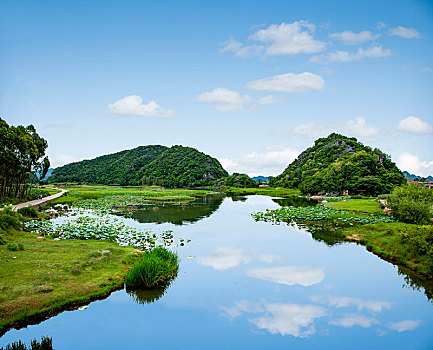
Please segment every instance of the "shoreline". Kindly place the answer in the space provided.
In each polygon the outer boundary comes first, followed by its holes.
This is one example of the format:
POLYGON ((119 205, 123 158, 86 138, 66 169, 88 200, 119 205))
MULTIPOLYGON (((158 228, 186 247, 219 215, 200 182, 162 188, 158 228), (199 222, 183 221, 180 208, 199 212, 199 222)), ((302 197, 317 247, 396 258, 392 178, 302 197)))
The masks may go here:
POLYGON ((109 297, 114 292, 125 288, 123 281, 103 288, 100 292, 95 292, 87 296, 80 297, 73 299, 66 300, 57 305, 32 312, 28 315, 22 316, 18 316, 9 321, 0 324, 0 338, 9 331, 15 329, 17 330, 32 325, 36 325, 50 318, 58 315, 63 312, 77 310, 79 307, 87 305, 94 301, 103 300, 109 297))

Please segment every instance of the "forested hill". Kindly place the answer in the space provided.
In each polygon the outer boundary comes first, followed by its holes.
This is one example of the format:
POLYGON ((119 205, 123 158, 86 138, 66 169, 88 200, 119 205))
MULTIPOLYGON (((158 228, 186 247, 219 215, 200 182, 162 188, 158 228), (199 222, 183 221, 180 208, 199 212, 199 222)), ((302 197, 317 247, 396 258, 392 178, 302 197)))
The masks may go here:
POLYGON ((350 138, 333 132, 328 137, 317 139, 313 146, 301 153, 285 170, 282 174, 272 179, 271 186, 298 188, 304 193, 336 192, 341 194, 344 190, 348 190, 350 195, 358 193, 372 195, 383 193, 389 193, 394 186, 399 185, 405 182, 405 178, 401 172, 391 160, 389 156, 377 149, 373 149, 358 142, 356 138, 350 138))
POLYGON ((70 182, 111 185, 115 184, 124 185, 162 185, 167 187, 198 186, 208 185, 214 183, 216 179, 229 175, 222 167, 218 160, 193 148, 181 146, 174 146, 170 148, 159 145, 151 145, 149 146, 141 146, 136 148, 98 157, 91 160, 86 160, 69 164, 55 169, 48 181, 51 183, 70 182))

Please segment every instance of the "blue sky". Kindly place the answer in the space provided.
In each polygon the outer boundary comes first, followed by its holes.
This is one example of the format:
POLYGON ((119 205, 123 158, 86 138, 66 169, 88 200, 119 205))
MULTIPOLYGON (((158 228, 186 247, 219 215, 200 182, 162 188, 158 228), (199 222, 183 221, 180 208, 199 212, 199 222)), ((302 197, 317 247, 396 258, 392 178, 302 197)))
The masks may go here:
POLYGON ((229 172, 238 171, 254 175, 277 175, 305 148, 312 145, 314 139, 334 131, 357 137, 363 143, 378 147, 390 155, 400 168, 421 175, 433 175, 433 4, 428 1, 374 1, 169 1, 1 1, 0 8, 0 114, 9 124, 33 124, 49 143, 48 153, 54 166, 147 144, 184 145, 195 147, 219 159, 229 172))

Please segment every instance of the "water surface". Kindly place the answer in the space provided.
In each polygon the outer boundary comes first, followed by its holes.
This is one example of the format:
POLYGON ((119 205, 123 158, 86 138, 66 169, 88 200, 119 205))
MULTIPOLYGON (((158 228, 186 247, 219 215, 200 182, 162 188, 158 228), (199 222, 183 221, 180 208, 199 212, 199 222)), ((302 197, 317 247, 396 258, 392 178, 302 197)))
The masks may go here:
POLYGON ((34 326, 7 332, 0 340, 0 347, 18 339, 25 341, 47 335, 52 337, 56 349, 107 349, 138 348, 161 349, 402 349, 433 349, 433 306, 427 295, 432 296, 431 283, 383 260, 369 252, 363 246, 333 240, 329 242, 319 235, 315 239, 304 229, 283 224, 279 225, 254 221, 250 213, 289 203, 262 196, 248 197, 217 199, 209 203, 194 203, 191 208, 174 207, 172 212, 165 206, 136 216, 137 220, 123 219, 128 223, 158 232, 168 229, 174 230, 175 236, 192 239, 190 245, 177 249, 182 259, 179 276, 169 287, 151 291, 117 291, 104 300, 91 303, 86 310, 68 311, 34 326), (187 214, 182 217, 182 209, 187 214))

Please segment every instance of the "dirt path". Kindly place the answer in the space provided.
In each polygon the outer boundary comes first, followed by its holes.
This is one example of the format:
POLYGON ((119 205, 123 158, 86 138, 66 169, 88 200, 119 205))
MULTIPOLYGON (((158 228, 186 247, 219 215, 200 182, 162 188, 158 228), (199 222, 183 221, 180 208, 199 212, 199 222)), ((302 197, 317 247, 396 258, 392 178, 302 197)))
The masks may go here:
POLYGON ((44 197, 41 199, 39 199, 18 204, 13 206, 11 210, 16 211, 21 208, 32 206, 32 207, 36 207, 43 206, 50 201, 56 199, 60 197, 67 192, 69 191, 67 190, 57 188, 53 188, 62 191, 60 192, 50 196, 44 197))

